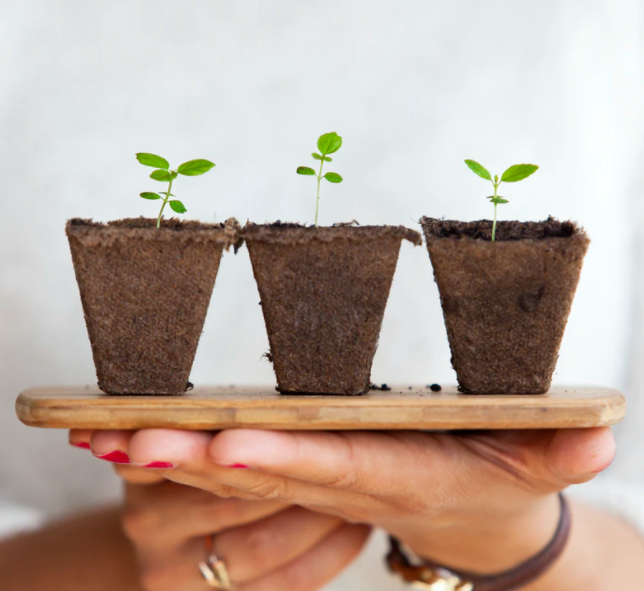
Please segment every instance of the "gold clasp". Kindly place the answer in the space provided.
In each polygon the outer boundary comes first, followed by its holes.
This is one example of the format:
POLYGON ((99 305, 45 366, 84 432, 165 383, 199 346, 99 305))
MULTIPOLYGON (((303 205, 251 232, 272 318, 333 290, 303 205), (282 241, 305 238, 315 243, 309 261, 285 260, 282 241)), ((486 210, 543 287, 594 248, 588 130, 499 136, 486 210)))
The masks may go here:
POLYGON ((428 567, 425 567, 420 574, 420 580, 416 581, 411 584, 411 588, 421 589, 427 591, 474 591, 474 587, 471 582, 463 581, 457 576, 446 571, 442 573, 435 571, 428 567))

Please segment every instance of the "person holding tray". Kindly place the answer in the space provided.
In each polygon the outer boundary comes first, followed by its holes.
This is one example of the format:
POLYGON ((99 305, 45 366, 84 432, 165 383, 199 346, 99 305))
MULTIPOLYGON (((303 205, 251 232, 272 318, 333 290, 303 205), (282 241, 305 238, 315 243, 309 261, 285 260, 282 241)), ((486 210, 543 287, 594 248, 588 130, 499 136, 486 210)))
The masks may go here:
MULTIPOLYGON (((644 473, 642 469, 644 368, 641 187, 644 87, 643 4, 634 0, 544 0, 538 3, 457 1, 215 2, 211 0, 103 2, 25 0, 2 5, 1 32, 4 215, 0 221, 0 432, 0 591, 318 591, 509 591, 641 591, 644 586, 644 473), (608 384, 626 392, 629 417, 616 429, 462 432, 135 431, 74 431, 67 433, 27 429, 15 419, 15 395, 29 385, 96 384, 64 222, 75 217, 98 220, 179 215, 213 225, 228 219, 313 223, 319 204, 320 226, 352 222, 411 226, 424 214, 435 229, 442 219, 479 220, 499 210, 499 220, 576 220, 592 238, 557 368, 556 384, 608 384), (160 159, 161 169, 140 167, 153 151, 193 175, 196 157, 217 167, 194 183, 160 159), (538 163, 540 172, 517 189, 503 180, 505 165, 538 163), (336 129, 346 143, 339 154, 332 145, 309 159, 315 136, 336 129), (483 163, 504 182, 501 191, 466 170, 465 159, 480 178, 483 163)), ((378 382, 421 384, 454 382, 446 334, 427 249, 403 245, 381 338, 370 328, 371 342, 379 344, 373 375, 378 382)), ((273 377, 263 315, 247 247, 223 259, 193 374, 179 377, 178 384, 270 384, 273 377)), ((135 277, 141 285, 169 266, 175 281, 153 281, 152 302, 171 291, 191 313, 206 315, 173 288, 210 294, 215 271, 190 272, 182 248, 148 249, 147 271, 135 277), (211 285, 192 289, 192 278, 211 285)), ((515 300, 529 314, 541 297, 538 289, 515 300)), ((104 294, 89 266, 88 291, 104 294)), ((141 323, 117 342, 130 348, 141 323)), ((275 259, 267 255, 262 266, 269 281, 275 259)), ((191 259, 212 268, 212 257, 192 254, 191 259)), ((173 325, 183 334, 182 316, 174 314, 173 325)))
MULTIPOLYGON (((70 562, 96 573, 94 589, 142 589, 146 591, 220 589, 313 591, 321 588, 356 557, 374 526, 385 529, 397 540, 389 557, 389 566, 403 578, 419 575, 424 565, 447 586, 426 589, 589 591, 612 589, 635 590, 644 553, 644 541, 631 524, 588 504, 562 501, 558 493, 569 486, 591 480, 611 463, 616 449, 610 429, 536 431, 457 434, 410 432, 294 432, 235 430, 215 433, 150 430, 135 432, 70 432, 70 442, 113 464, 127 483, 123 526, 132 546, 124 543, 116 512, 95 513, 0 545, 0 572, 19 572, 22 583, 52 577, 61 591, 74 588, 64 574, 70 562), (27 573, 26 549, 39 558, 39 569, 27 573)), ((3 590, 36 588, 15 586, 10 576, 3 590)), ((394 580, 381 588, 400 588, 394 580)), ((604 502, 616 502, 615 493, 604 502)))

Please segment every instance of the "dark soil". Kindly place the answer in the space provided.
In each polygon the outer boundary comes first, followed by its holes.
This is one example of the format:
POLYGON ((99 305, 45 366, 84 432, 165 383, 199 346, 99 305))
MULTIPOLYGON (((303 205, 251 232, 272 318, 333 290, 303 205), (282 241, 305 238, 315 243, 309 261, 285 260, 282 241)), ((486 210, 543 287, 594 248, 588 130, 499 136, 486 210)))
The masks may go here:
POLYGON ((279 391, 286 393, 300 393, 354 395, 366 392, 371 384, 370 373, 402 238, 420 245, 421 235, 404 227, 371 226, 359 227, 344 226, 316 228, 282 223, 271 225, 247 224, 242 233, 247 243, 260 295, 279 391))
MULTIPOLYGON (((558 238, 569 238, 580 231, 574 222, 568 221, 561 222, 550 216, 547 220, 540 222, 497 221, 496 241, 511 241, 531 239, 558 238)), ((466 222, 428 218, 422 218, 421 223, 425 232, 438 238, 471 238, 475 240, 482 240, 491 241, 492 228, 493 224, 491 220, 483 220, 472 222, 466 222)))
POLYGON ((100 388, 108 394, 181 394, 191 386, 188 380, 216 277, 223 248, 240 245, 237 221, 232 219, 221 226, 167 219, 160 230, 155 227, 156 220, 139 218, 120 220, 106 224, 77 219, 70 220, 66 227, 92 349, 100 388))
POLYGON ((457 373, 460 391, 467 393, 496 394, 543 394, 549 389, 565 327, 572 303, 589 240, 584 231, 572 222, 560 222, 552 218, 540 223, 501 222, 497 223, 497 243, 490 242, 492 222, 485 220, 471 223, 423 218, 421 222, 440 295, 452 354, 452 364, 457 373))

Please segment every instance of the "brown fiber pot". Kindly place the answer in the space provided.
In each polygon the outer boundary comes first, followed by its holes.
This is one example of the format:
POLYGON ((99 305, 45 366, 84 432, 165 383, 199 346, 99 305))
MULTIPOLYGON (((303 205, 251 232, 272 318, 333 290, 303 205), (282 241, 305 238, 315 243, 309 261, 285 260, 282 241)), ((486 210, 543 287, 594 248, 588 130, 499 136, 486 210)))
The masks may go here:
POLYGON ((441 300, 452 356, 452 364, 457 374, 460 392, 477 394, 539 394, 547 392, 550 387, 561 343, 589 240, 584 231, 572 222, 560 222, 552 218, 540 223, 498 222, 496 242, 490 242, 492 222, 486 220, 468 223, 423 217, 421 221, 441 300))
POLYGON ((100 224, 90 220, 74 219, 68 221, 66 228, 97 373, 99 388, 109 394, 182 394, 189 388, 189 376, 217 274, 223 249, 237 243, 239 223, 231 219, 224 225, 210 225, 166 219, 159 230, 155 226, 157 220, 138 218, 100 224))
POLYGON ((318 228, 276 223, 272 225, 247 224, 243 231, 259 292, 270 345, 270 353, 278 383, 277 388, 281 393, 355 395, 365 393, 370 387, 370 373, 402 239, 421 244, 420 233, 400 226, 352 227, 343 226, 318 228))

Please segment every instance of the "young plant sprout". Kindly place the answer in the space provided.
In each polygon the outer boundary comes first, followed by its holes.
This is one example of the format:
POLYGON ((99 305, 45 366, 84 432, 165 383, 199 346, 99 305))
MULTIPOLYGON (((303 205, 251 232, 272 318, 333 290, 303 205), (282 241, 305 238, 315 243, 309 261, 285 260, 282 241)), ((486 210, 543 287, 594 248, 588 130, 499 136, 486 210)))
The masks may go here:
POLYGON ((330 162, 333 160, 327 155, 337 152, 342 145, 342 139, 335 131, 321 135, 317 142, 317 146, 320 153, 315 152, 311 154, 313 158, 320 161, 320 166, 317 174, 314 169, 304 166, 297 167, 296 173, 301 175, 316 176, 317 180, 317 189, 315 219, 315 227, 318 227, 318 219, 320 195, 320 184, 323 177, 329 182, 334 183, 340 183, 344 180, 340 174, 333 172, 328 172, 322 176, 322 171, 324 162, 330 162))
POLYGON ((170 170, 170 166, 167 160, 157 155, 146 153, 137 153, 136 158, 143 165, 156 168, 149 176, 155 180, 161 182, 169 182, 167 191, 153 192, 146 192, 140 193, 140 197, 150 200, 157 200, 163 198, 163 202, 157 220, 156 228, 160 228, 162 218, 165 206, 169 203, 172 210, 177 213, 181 214, 187 211, 182 202, 178 200, 169 200, 170 197, 176 197, 171 193, 173 182, 179 174, 186 176, 196 176, 204 174, 214 167, 214 163, 204 159, 198 159, 189 161, 182 164, 176 170, 170 170))
POLYGON ((492 182, 494 189, 494 195, 487 197, 494 205, 494 217, 491 240, 495 241, 496 234, 497 214, 497 204, 505 204, 510 201, 497 194, 498 186, 503 182, 518 182, 530 176, 538 170, 539 166, 532 164, 521 164, 510 166, 502 175, 500 180, 496 174, 493 179, 488 170, 480 164, 475 161, 469 159, 464 162, 473 172, 482 178, 492 182))

